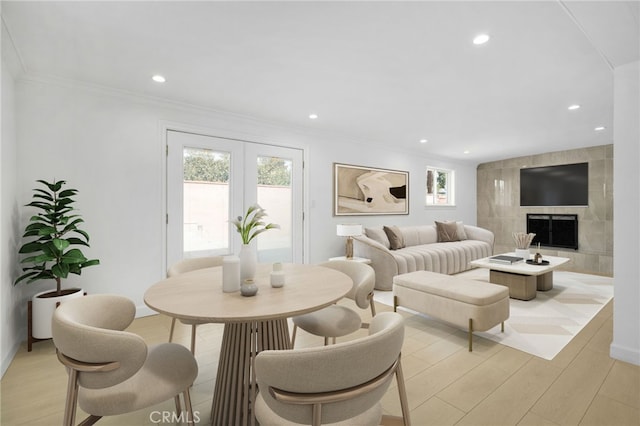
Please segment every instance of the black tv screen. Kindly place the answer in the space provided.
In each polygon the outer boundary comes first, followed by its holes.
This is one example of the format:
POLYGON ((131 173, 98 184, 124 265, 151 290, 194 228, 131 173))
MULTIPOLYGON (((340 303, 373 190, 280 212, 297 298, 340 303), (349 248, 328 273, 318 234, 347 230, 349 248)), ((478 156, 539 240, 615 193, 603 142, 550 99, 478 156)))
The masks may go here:
POLYGON ((527 168, 520 169, 520 206, 588 206, 588 162, 562 165, 527 168))

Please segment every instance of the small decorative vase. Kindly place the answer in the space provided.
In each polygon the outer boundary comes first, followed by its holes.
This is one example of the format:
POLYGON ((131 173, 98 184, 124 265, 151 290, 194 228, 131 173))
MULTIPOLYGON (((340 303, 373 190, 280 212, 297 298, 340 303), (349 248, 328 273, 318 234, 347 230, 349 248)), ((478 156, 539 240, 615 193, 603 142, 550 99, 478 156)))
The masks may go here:
POLYGON ((541 264, 543 263, 543 259, 542 256, 540 252, 540 243, 538 243, 537 252, 535 253, 533 261, 537 264, 541 264))
POLYGON ((242 295, 248 297, 253 296, 258 292, 258 288, 253 279, 245 279, 242 283, 240 290, 242 295))
POLYGON ((224 256, 222 265, 223 283, 223 292, 235 292, 240 290, 241 283, 240 274, 240 262, 238 256, 224 256))
POLYGON ((257 254, 255 246, 251 244, 243 244, 241 248, 239 253, 240 265, 240 281, 243 282, 247 279, 254 279, 255 277, 257 266, 257 254))
POLYGON ((271 286, 275 288, 279 288, 283 286, 285 282, 285 277, 284 272, 282 269, 282 263, 273 263, 273 270, 270 275, 270 282, 271 286))

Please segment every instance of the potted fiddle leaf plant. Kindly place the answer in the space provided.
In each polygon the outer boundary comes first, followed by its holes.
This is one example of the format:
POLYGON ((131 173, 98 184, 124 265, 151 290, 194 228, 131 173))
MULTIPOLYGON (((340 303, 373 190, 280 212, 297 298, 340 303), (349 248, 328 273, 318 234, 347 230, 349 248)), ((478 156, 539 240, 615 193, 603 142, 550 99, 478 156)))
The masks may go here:
POLYGON ((64 189, 65 181, 55 181, 51 183, 44 180, 37 180, 43 187, 33 189, 32 201, 25 206, 34 208, 39 211, 31 217, 22 237, 29 240, 19 248, 23 273, 15 280, 14 285, 23 282, 30 283, 42 280, 51 280, 55 282, 55 288, 38 293, 33 296, 30 323, 31 333, 30 338, 42 339, 51 338, 51 318, 57 304, 71 298, 83 296, 83 290, 78 288, 62 289, 62 281, 72 274, 80 275, 84 268, 100 264, 99 260, 86 258, 79 246, 89 247, 89 234, 79 227, 84 221, 76 211, 73 197, 79 192, 75 189, 64 189))

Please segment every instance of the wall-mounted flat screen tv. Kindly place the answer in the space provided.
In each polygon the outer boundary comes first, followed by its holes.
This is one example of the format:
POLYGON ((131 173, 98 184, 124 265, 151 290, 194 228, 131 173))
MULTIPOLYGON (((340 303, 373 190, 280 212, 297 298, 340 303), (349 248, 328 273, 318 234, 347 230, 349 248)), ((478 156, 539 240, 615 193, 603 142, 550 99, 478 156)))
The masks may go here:
POLYGON ((526 168, 520 169, 520 206, 588 206, 588 163, 577 163, 551 166, 526 168))

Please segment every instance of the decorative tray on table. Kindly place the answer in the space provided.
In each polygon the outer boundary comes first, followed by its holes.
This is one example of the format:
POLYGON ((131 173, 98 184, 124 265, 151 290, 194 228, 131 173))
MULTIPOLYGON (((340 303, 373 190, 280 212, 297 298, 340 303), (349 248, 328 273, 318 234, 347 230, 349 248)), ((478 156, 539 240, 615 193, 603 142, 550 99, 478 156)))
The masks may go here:
POLYGON ((527 262, 525 263, 532 265, 537 265, 542 266, 549 265, 549 261, 543 259, 541 263, 537 263, 533 261, 535 260, 529 259, 525 261, 527 262))

